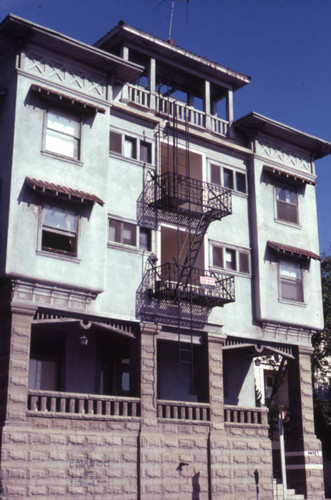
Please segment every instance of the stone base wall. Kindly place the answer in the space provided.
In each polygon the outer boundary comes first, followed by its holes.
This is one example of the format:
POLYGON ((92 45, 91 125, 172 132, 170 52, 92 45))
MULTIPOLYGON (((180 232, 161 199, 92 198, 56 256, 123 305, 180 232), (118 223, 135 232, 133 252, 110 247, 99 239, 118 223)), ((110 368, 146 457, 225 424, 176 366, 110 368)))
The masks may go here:
POLYGON ((100 500, 118 499, 123 500, 153 500, 157 499, 180 500, 237 499, 239 495, 246 500, 256 499, 254 471, 258 469, 260 477, 260 498, 272 500, 272 481, 271 448, 265 429, 228 428, 214 431, 207 422, 199 424, 175 422, 164 423, 159 421, 155 426, 141 427, 140 419, 101 421, 64 418, 28 417, 25 424, 5 425, 2 429, 0 500, 9 500, 35 498, 52 500, 74 498, 100 500))

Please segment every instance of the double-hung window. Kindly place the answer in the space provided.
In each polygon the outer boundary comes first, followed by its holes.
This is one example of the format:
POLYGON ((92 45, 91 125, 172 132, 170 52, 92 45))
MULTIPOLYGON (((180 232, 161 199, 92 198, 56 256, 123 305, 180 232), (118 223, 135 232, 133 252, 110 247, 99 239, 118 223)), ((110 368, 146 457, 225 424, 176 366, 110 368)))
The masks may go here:
POLYGON ((280 289, 280 298, 282 299, 295 301, 299 302, 303 302, 303 289, 302 268, 301 264, 297 262, 289 260, 283 260, 281 259, 279 263, 280 289))
POLYGON ((120 243, 132 246, 136 246, 136 225, 134 224, 114 219, 109 219, 109 231, 108 238, 110 242, 120 243))
POLYGON ((298 224, 298 198, 296 190, 288 187, 283 187, 277 186, 276 189, 277 219, 283 221, 298 224))
POLYGON ((46 114, 44 146, 45 151, 51 152, 57 154, 78 160, 80 159, 81 122, 77 116, 60 110, 50 109, 46 114))
POLYGON ((49 205, 44 205, 43 210, 43 214, 41 244, 41 249, 45 251, 60 253, 76 256, 77 254, 77 233, 78 219, 77 215, 74 211, 49 205))

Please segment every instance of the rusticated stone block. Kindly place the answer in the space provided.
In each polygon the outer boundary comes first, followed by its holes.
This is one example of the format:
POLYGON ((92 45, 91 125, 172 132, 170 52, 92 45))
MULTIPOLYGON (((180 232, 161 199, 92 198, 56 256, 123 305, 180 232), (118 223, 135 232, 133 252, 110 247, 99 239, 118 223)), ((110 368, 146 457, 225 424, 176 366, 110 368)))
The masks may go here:
POLYGON ((48 490, 48 494, 51 495, 55 495, 53 496, 58 497, 65 496, 66 492, 66 491, 65 487, 53 486, 49 486, 48 490))
POLYGON ((17 486, 8 486, 7 489, 7 495, 9 499, 17 497, 22 497, 26 498, 26 492, 25 488, 17 486))
POLYGON ((46 486, 30 486, 28 489, 29 495, 32 496, 46 496, 46 492, 47 492, 46 486))
POLYGON ((82 499, 84 496, 84 488, 80 487, 70 486, 68 488, 68 493, 70 493, 72 495, 80 495, 82 499))

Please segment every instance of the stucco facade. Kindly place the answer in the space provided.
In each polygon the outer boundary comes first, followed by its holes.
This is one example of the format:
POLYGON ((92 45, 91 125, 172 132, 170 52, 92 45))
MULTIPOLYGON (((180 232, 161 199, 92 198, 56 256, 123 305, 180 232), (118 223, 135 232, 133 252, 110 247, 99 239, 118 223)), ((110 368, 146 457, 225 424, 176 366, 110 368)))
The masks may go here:
POLYGON ((24 498, 151 499, 256 499, 257 487, 263 500, 275 499, 274 481, 279 478, 268 433, 268 410, 257 403, 254 360, 267 354, 286 359, 288 374, 287 400, 291 429, 286 441, 288 486, 311 500, 324 499, 321 447, 314 434, 310 366, 312 332, 323 328, 315 190, 315 161, 331 152, 331 144, 254 113, 233 121, 234 92, 250 82, 250 78, 121 23, 92 47, 11 15, 0 26, 1 239, 0 252, 1 287, 0 348, 0 499, 24 498), (225 116, 217 115, 218 103, 224 102, 225 116))

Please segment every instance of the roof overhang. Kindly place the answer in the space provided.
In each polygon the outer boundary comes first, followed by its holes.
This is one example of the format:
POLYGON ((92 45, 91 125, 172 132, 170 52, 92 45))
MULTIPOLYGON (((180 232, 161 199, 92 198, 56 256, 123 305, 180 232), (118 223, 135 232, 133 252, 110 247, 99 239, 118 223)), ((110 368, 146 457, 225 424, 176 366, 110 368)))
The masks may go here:
POLYGON ((307 184, 316 185, 316 181, 314 179, 306 177, 283 170, 277 168, 264 165, 263 170, 269 175, 275 179, 281 181, 297 186, 301 184, 307 184))
POLYGON ((73 58, 77 61, 91 65, 110 75, 110 77, 124 82, 131 81, 139 75, 144 69, 140 66, 128 61, 100 49, 81 42, 57 32, 28 21, 10 13, 0 24, 0 35, 19 40, 24 43, 31 42, 41 45, 44 48, 52 49, 61 55, 73 58))
POLYGON ((189 68, 195 69, 211 77, 216 80, 225 82, 231 85, 234 91, 250 83, 251 77, 247 75, 239 73, 226 67, 202 57, 159 38, 128 25, 121 20, 118 25, 96 42, 95 46, 107 51, 111 51, 115 47, 124 42, 130 42, 132 46, 138 46, 151 54, 157 54, 158 57, 162 56, 169 61, 173 60, 176 63, 180 63, 189 68))
POLYGON ((310 259, 321 260, 321 257, 317 254, 313 252, 308 250, 279 243, 271 241, 267 241, 267 246, 273 251, 278 254, 283 255, 286 257, 292 257, 296 258, 309 260, 310 259))
POLYGON ((234 126, 244 131, 250 136, 254 136, 260 132, 273 137, 279 140, 303 149, 311 154, 314 159, 319 159, 331 153, 331 143, 305 133, 281 123, 253 112, 252 112, 244 116, 234 122, 234 126))
POLYGON ((40 97, 56 104, 61 104, 69 106, 74 108, 78 111, 89 114, 93 114, 97 112, 101 113, 105 113, 105 108, 87 102, 76 98, 64 93, 55 91, 45 87, 33 84, 32 84, 30 88, 32 92, 40 97))
POLYGON ((103 207, 104 203, 98 196, 80 190, 67 187, 49 182, 35 179, 36 178, 26 177, 25 180, 26 185, 33 190, 39 193, 62 199, 71 201, 75 201, 84 204, 90 204, 97 203, 103 207))

